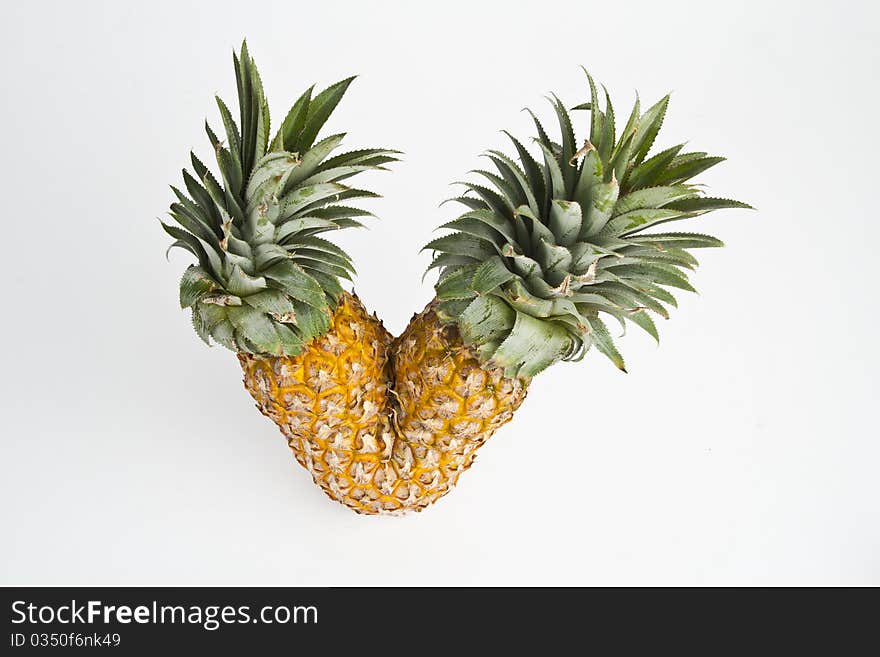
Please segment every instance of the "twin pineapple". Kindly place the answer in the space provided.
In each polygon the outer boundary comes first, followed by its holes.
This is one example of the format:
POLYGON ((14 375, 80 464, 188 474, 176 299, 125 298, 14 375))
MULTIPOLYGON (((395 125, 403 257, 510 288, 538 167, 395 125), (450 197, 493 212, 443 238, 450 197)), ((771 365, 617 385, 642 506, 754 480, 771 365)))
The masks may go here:
POLYGON ((558 142, 550 138, 535 115, 537 157, 510 134, 519 162, 496 150, 485 153, 497 172, 478 171, 491 186, 463 182, 469 192, 456 199, 468 211, 442 227, 453 231, 425 246, 436 254, 430 268, 440 270, 435 298, 396 340, 338 281, 354 273, 349 255, 318 234, 359 225, 366 211, 346 205, 347 200, 376 196, 341 182, 396 160, 398 151, 366 148, 331 156, 345 135, 316 138, 352 80, 346 79, 314 95, 311 87, 297 100, 270 142, 268 106, 256 67, 244 44, 234 62, 239 102, 239 124, 221 99, 216 98, 227 137, 224 144, 206 124, 223 184, 192 154, 195 176, 183 171, 187 195, 176 188, 170 214, 177 225, 162 225, 178 246, 191 252, 199 262, 185 270, 180 286, 180 305, 191 310, 194 329, 207 344, 212 340, 237 352, 246 385, 261 411, 279 425, 296 457, 330 497, 361 513, 397 513, 422 509, 449 491, 472 462, 477 448, 514 415, 533 376, 557 361, 578 359, 593 345, 623 371, 624 363, 601 316, 636 324, 657 339, 651 312, 665 318, 676 301, 666 287, 692 290, 685 272, 697 266, 690 249, 720 246, 720 240, 702 234, 646 231, 668 221, 694 217, 715 209, 749 207, 741 202, 704 196, 689 180, 724 159, 676 146, 647 157, 667 110, 668 96, 641 113, 638 100, 619 134, 607 91, 602 106, 589 74, 590 101, 573 109, 590 111, 589 139, 576 143, 569 113, 555 96, 550 99, 562 132, 558 142))

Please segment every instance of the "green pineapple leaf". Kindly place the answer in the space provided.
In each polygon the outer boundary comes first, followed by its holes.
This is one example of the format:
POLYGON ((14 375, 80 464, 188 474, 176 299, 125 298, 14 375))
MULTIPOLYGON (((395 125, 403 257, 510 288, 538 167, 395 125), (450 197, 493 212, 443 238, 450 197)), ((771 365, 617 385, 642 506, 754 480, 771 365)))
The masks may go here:
POLYGON ((700 187, 689 183, 692 178, 723 160, 703 152, 682 153, 682 144, 651 154, 668 109, 669 95, 642 112, 638 95, 622 129, 618 133, 613 102, 604 86, 604 107, 600 109, 597 85, 588 72, 589 101, 573 108, 591 112, 587 137, 578 143, 568 111, 554 94, 549 97, 560 130, 558 143, 546 132, 538 116, 529 110, 536 132, 532 152, 508 132, 518 161, 497 150, 487 152, 498 172, 477 171, 488 186, 465 181, 466 194, 455 199, 470 211, 441 226, 454 232, 434 240, 425 247, 435 252, 429 270, 440 269, 437 285, 438 314, 443 321, 456 323, 464 340, 482 360, 504 367, 507 375, 528 378, 558 360, 580 360, 592 344, 622 370, 625 364, 602 319, 612 317, 624 331, 631 322, 658 340, 658 331, 651 314, 666 318, 677 301, 667 288, 695 291, 687 275, 699 265, 690 249, 722 246, 719 239, 697 233, 650 232, 662 223, 694 218, 720 208, 750 208, 746 203, 703 195, 700 187))
POLYGON ((182 171, 186 193, 172 186, 176 199, 168 212, 176 225, 161 222, 162 229, 174 239, 170 248, 181 248, 194 255, 199 264, 186 270, 180 284, 180 304, 192 310, 192 326, 202 340, 215 342, 236 351, 267 355, 295 355, 311 340, 328 331, 331 313, 343 294, 340 279, 350 279, 355 269, 348 254, 317 234, 362 225, 358 219, 373 216, 370 212, 342 203, 353 199, 377 197, 375 193, 339 183, 364 171, 386 169, 386 165, 399 159, 399 151, 368 147, 329 157, 345 136, 339 133, 320 140, 319 133, 353 78, 334 84, 313 97, 313 86, 300 95, 269 144, 270 114, 259 72, 245 42, 233 56, 239 109, 238 123, 223 100, 215 97, 225 133, 223 142, 206 122, 205 129, 217 160, 219 178, 191 151, 192 174, 182 171))

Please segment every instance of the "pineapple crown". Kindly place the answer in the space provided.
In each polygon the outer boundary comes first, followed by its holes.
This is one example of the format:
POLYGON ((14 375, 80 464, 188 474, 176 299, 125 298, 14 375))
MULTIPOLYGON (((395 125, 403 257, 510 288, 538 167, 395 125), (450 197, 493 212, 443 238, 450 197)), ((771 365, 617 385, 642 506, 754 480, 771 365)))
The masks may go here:
POLYGON ((436 289, 440 319, 457 324, 464 343, 474 348, 483 360, 504 368, 507 376, 529 378, 559 360, 579 360, 592 344, 624 372, 626 368, 602 318, 613 317, 624 328, 631 321, 658 340, 658 332, 649 312, 665 318, 676 301, 666 287, 694 291, 685 272, 698 264, 689 249, 722 246, 720 240, 703 234, 647 231, 666 222, 694 217, 719 208, 750 208, 746 203, 706 196, 688 180, 725 159, 700 152, 682 152, 683 143, 647 157, 667 111, 668 95, 642 113, 638 98, 620 135, 616 134, 613 106, 606 90, 604 112, 600 107, 595 83, 587 72, 591 100, 572 109, 590 111, 589 138, 578 148, 570 114, 555 95, 548 98, 558 119, 562 142, 552 141, 531 109, 537 133, 538 159, 506 131, 517 152, 519 163, 497 150, 484 153, 498 172, 477 171, 491 186, 464 182, 465 195, 451 200, 465 205, 468 211, 442 227, 455 231, 432 241, 424 247, 436 254, 429 268, 441 270, 436 289))
POLYGON ((305 344, 326 331, 342 291, 339 278, 349 279, 354 270, 348 254, 317 234, 360 225, 358 219, 372 214, 340 202, 378 195, 340 183, 362 171, 379 168, 398 159, 398 151, 375 148, 350 151, 329 157, 346 135, 335 134, 316 141, 319 132, 354 78, 342 80, 313 96, 314 85, 305 91, 293 105, 271 142, 269 109, 257 68, 244 42, 238 55, 233 53, 239 108, 239 126, 223 100, 216 98, 227 140, 222 142, 206 122, 205 129, 215 152, 223 185, 192 152, 193 175, 184 169, 183 178, 188 195, 172 185, 177 200, 168 212, 177 225, 161 224, 174 241, 170 248, 179 247, 191 252, 199 262, 186 270, 180 284, 180 305, 191 309, 194 331, 208 344, 213 340, 233 350, 255 354, 296 355, 305 344))

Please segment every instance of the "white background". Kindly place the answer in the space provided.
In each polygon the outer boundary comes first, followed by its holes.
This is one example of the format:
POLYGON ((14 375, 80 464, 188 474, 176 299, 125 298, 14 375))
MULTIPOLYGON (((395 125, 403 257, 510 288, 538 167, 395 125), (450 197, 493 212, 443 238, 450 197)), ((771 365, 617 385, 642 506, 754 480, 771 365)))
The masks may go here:
POLYGON ((877 70, 880 66, 877 4, 868 2, 507 2, 499 3, 203 3, 7 2, 0 32, 3 77, 2 130, 2 377, 0 381, 0 584, 582 584, 880 584, 880 452, 875 421, 878 344, 877 70), (608 85, 622 115, 639 89, 644 103, 674 91, 660 146, 681 142, 730 158, 701 179, 716 193, 752 202, 759 211, 722 211, 691 227, 723 237, 728 248, 702 253, 697 295, 681 296, 680 310, 661 326, 661 346, 635 331, 620 341, 631 371, 622 375, 594 352, 582 363, 559 365, 537 379, 516 419, 488 443, 455 492, 424 513, 401 518, 363 518, 326 499, 294 461, 276 428, 253 408, 232 353, 200 344, 177 305, 177 283, 187 255, 162 256, 169 240, 158 227, 191 147, 208 156, 202 120, 219 125, 212 93, 235 102, 230 51, 247 35, 277 120, 306 85, 361 74, 327 129, 349 131, 348 146, 391 146, 406 151, 405 162, 366 181, 386 196, 370 205, 382 220, 338 239, 360 266, 355 289, 396 334, 431 297, 433 278, 419 282, 429 257, 418 250, 457 209, 437 203, 454 193, 449 184, 480 164, 479 151, 505 145, 500 128, 530 137, 526 104, 551 120, 543 94, 553 90, 570 106, 586 98, 581 63, 608 85))

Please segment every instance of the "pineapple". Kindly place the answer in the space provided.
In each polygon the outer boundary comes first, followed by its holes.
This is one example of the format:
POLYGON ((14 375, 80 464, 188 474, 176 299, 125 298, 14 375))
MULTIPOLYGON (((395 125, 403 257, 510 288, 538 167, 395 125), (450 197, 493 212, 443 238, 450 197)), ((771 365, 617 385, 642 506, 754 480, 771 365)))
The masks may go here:
POLYGON ((690 179, 724 159, 699 152, 683 153, 681 144, 648 156, 666 113, 668 95, 642 113, 637 101, 618 136, 613 107, 606 91, 604 110, 600 108, 596 84, 587 73, 591 100, 573 109, 590 111, 589 137, 578 147, 569 113, 555 95, 550 98, 561 132, 559 143, 550 139, 534 113, 538 159, 509 133, 519 162, 496 150, 485 153, 497 172, 478 171, 491 186, 465 182, 466 194, 455 199, 468 211, 442 227, 454 231, 425 246, 436 254, 428 270, 440 269, 435 299, 397 341, 393 358, 399 439, 444 454, 452 444, 462 445, 461 470, 470 464, 476 448, 513 415, 533 377, 557 361, 581 359, 592 345, 625 372, 624 362, 602 317, 611 317, 623 327, 630 321, 658 340, 652 313, 666 319, 675 299, 666 287, 694 291, 685 273, 698 265, 690 249, 722 246, 718 239, 703 234, 647 231, 667 222, 695 217, 715 209, 751 207, 738 201, 704 196, 690 179))
MULTIPOLYGON (((384 165, 397 160, 398 151, 376 148, 354 150, 330 157, 345 135, 335 134, 317 141, 318 134, 354 78, 345 79, 316 94, 311 87, 296 100, 271 142, 269 110, 256 66, 245 43, 233 57, 239 101, 239 126, 221 98, 216 98, 227 140, 223 144, 207 123, 205 128, 216 155, 222 184, 194 154, 190 155, 194 172, 182 171, 187 194, 172 185, 177 200, 168 212, 176 224, 161 224, 174 241, 170 248, 179 247, 192 253, 198 262, 185 270, 180 285, 180 305, 191 310, 193 328, 203 341, 222 345, 237 353, 245 375, 245 382, 263 412, 280 424, 301 463, 311 467, 310 448, 332 427, 345 422, 361 450, 373 444, 376 425, 388 422, 386 407, 387 347, 392 339, 376 317, 367 315, 356 298, 343 290, 339 279, 349 279, 354 270, 348 254, 319 235, 332 230, 361 226, 360 220, 372 213, 345 204, 347 200, 377 196, 341 182, 363 171, 384 169, 384 165), (338 407, 327 382, 344 370, 346 375, 339 385, 358 402, 338 407), (303 390, 321 410, 323 423, 314 420, 307 430, 300 420, 304 412, 303 390)), ((316 479, 333 489, 333 482, 316 474, 316 479)))
POLYGON ((750 207, 740 202, 704 196, 689 180, 722 160, 676 146, 647 157, 667 110, 668 96, 642 113, 637 102, 618 137, 610 98, 600 110, 595 83, 589 75, 590 101, 573 109, 590 111, 589 138, 577 147, 569 113, 555 96, 550 98, 561 128, 560 142, 551 141, 536 117, 538 159, 510 134, 519 162, 496 150, 486 154, 499 172, 479 171, 493 187, 463 182, 468 191, 457 199, 468 211, 442 227, 453 230, 425 246, 436 254, 428 270, 440 269, 435 298, 396 340, 339 281, 355 272, 348 254, 317 234, 357 225, 369 213, 340 202, 374 195, 339 182, 397 159, 397 150, 363 149, 329 157, 345 135, 315 139, 351 82, 349 77, 312 97, 312 87, 300 96, 270 143, 268 108, 256 67, 244 44, 234 60, 239 100, 240 130, 223 101, 217 99, 227 138, 225 144, 205 125, 219 164, 223 184, 192 154, 193 175, 184 170, 185 194, 176 188, 170 215, 178 225, 161 225, 198 263, 185 270, 180 287, 180 305, 191 310, 194 330, 207 343, 215 342, 237 352, 246 387, 262 413, 278 424, 296 458, 329 497, 362 514, 418 512, 451 490, 484 442, 514 415, 533 377, 557 361, 580 359, 592 345, 626 371, 602 317, 633 323, 658 338, 650 312, 665 318, 676 301, 666 287, 692 290, 685 272, 698 264, 689 250, 722 245, 717 239, 702 234, 644 231, 665 222, 694 217, 715 209, 750 207))

